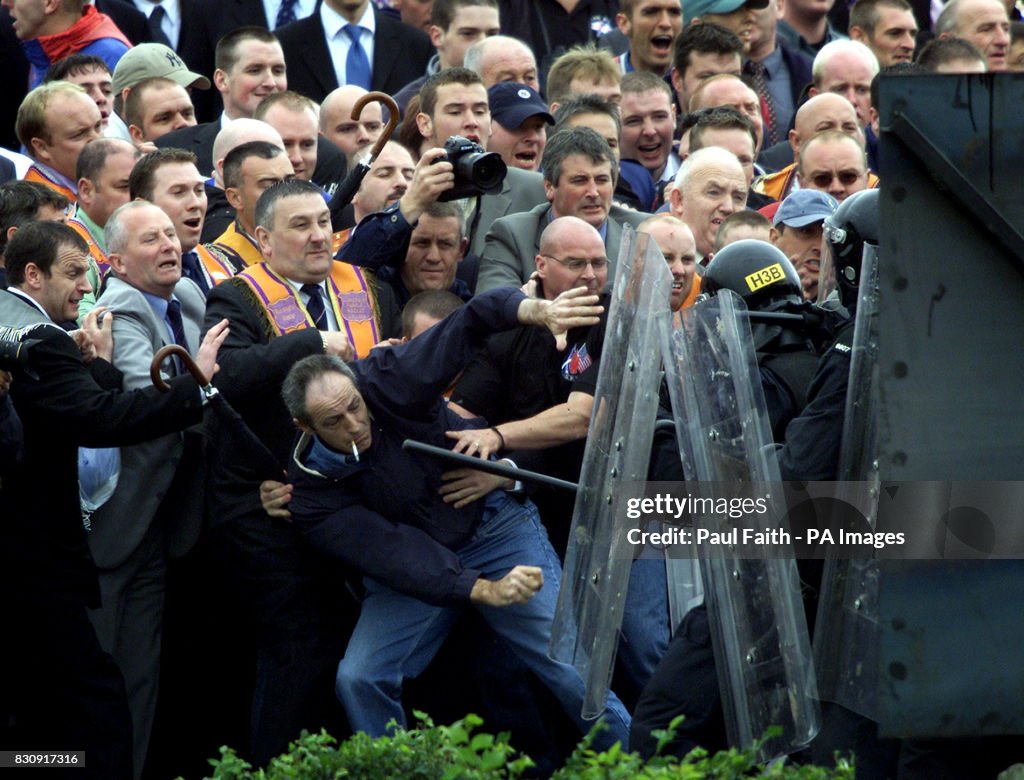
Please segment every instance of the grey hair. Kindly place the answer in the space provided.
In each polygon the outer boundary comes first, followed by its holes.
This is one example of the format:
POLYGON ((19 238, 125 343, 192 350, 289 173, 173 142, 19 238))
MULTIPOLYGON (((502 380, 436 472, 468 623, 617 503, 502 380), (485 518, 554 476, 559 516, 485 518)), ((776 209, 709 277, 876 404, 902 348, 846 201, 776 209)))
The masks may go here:
POLYGON ((842 39, 832 41, 825 45, 814 58, 812 65, 812 79, 815 86, 820 88, 823 80, 825 70, 836 55, 845 52, 849 52, 858 56, 870 68, 872 77, 878 74, 880 67, 877 57, 866 45, 858 41, 842 39))
POLYGON ((128 202, 117 208, 110 216, 104 228, 104 233, 108 254, 121 254, 128 245, 130 235, 123 224, 124 215, 133 210, 148 207, 156 208, 151 202, 139 199, 128 202))
POLYGON ((305 357, 294 364, 289 371, 282 385, 281 394, 285 405, 291 417, 307 425, 312 425, 306 407, 306 397, 311 384, 325 375, 331 373, 339 373, 349 379, 358 390, 357 376, 348 365, 337 356, 326 354, 316 354, 305 357))
POLYGON ((706 164, 716 162, 723 164, 740 166, 738 158, 731 152, 721 147, 713 146, 708 146, 689 154, 680 167, 675 179, 675 186, 681 190, 685 190, 695 170, 701 168, 706 164))
POLYGON ((530 55, 536 68, 536 58, 530 48, 521 40, 509 36, 498 35, 487 37, 475 43, 467 49, 464 58, 463 66, 483 77, 482 63, 488 49, 502 45, 514 44, 530 55))

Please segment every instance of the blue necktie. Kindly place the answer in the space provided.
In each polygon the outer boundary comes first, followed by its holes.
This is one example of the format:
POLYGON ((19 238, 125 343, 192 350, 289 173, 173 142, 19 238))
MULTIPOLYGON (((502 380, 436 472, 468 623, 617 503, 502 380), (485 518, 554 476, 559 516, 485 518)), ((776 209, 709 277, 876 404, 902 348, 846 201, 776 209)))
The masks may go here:
POLYGON ((187 350, 188 346, 185 336, 180 302, 173 298, 168 302, 167 319, 171 327, 175 343, 183 347, 187 350))
POLYGON ((201 268, 199 259, 195 251, 182 254, 182 272, 183 276, 193 281, 198 285, 205 295, 209 292, 209 286, 201 268))
MULTIPOLYGON (((188 345, 185 337, 180 303, 177 299, 171 298, 168 302, 166 318, 170 325, 175 343, 188 350, 188 345)), ((180 357, 175 355, 173 359, 177 375, 184 373, 184 367, 180 357)))
POLYGON ((322 289, 320 285, 306 284, 301 286, 301 291, 308 296, 308 301, 306 305, 306 309, 316 328, 322 331, 328 330, 328 325, 326 315, 322 289))
POLYGON ((172 48, 171 43, 162 29, 162 21, 166 15, 165 9, 158 3, 151 12, 148 18, 148 27, 152 41, 172 48))
POLYGON ((275 23, 275 29, 276 29, 296 20, 295 6, 298 0, 283 0, 278 12, 275 23))
POLYGON ((371 90, 371 67, 365 51, 360 43, 360 34, 361 28, 357 25, 348 24, 342 29, 349 36, 351 43, 346 60, 346 84, 351 85, 356 85, 368 90, 371 90))

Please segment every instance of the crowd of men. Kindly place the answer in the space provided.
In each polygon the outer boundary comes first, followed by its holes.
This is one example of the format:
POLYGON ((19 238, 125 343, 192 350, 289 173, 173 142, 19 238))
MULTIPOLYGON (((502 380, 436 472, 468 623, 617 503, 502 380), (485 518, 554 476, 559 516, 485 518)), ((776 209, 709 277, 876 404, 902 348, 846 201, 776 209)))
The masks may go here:
MULTIPOLYGON (((572 496, 402 452, 406 436, 575 481, 590 420, 608 291, 626 234, 648 233, 670 265, 672 313, 695 304, 708 266, 732 243, 753 240, 790 263, 798 300, 818 301, 824 224, 852 194, 880 187, 878 81, 887 75, 1024 71, 1024 25, 1012 1, 802 0, 236 0, 4 0, 0 57, 7 67, 0 155, 0 326, 25 330, 27 362, 0 365, 0 532, 10 634, 0 658, 0 748, 85 748, 93 777, 158 777, 190 770, 226 742, 262 766, 305 728, 383 734, 414 706, 445 718, 475 708, 550 772, 585 729, 579 673, 546 654, 572 511, 572 496), (506 169, 500 185, 453 199, 445 195, 464 178, 443 147, 455 135, 499 156, 506 169), (161 364, 170 393, 153 389, 149 363, 171 343, 183 348, 269 453, 270 469, 214 406, 181 355, 161 364), (372 90, 394 96, 400 116, 375 99, 353 117, 353 106, 372 90), (350 202, 339 196, 347 173, 370 166, 350 202), (389 122, 395 134, 372 154, 389 122)), ((625 623, 601 741, 629 743, 631 717, 670 640, 663 581, 635 569, 634 588, 649 612, 625 623)), ((778 383, 791 419, 808 400, 803 387, 778 383)))

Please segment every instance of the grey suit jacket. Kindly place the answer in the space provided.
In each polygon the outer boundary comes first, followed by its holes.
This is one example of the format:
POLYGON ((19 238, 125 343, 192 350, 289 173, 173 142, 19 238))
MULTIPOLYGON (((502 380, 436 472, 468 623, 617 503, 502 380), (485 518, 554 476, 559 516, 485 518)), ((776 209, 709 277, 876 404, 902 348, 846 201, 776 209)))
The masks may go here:
MULTIPOLYGON (((198 446, 188 446, 188 456, 183 459, 186 439, 198 435, 191 431, 175 433, 121 449, 121 469, 117 487, 112 497, 93 514, 89 544, 97 566, 102 569, 112 569, 123 563, 139 546, 158 513, 169 520, 166 529, 172 556, 183 555, 196 542, 202 521, 202 498, 201 460, 198 446)), ((112 363, 123 373, 124 390, 151 386, 149 367, 154 353, 172 341, 165 322, 158 318, 141 292, 118 278, 111 276, 97 304, 106 306, 115 313, 113 324, 114 350, 112 363)), ((181 304, 184 330, 190 353, 198 352, 206 299, 195 282, 182 278, 173 291, 181 304)), ((163 372, 165 379, 171 375, 172 363, 166 360, 163 372)))
POLYGON ((509 168, 500 193, 480 196, 480 214, 474 221, 469 252, 479 256, 483 254, 487 234, 495 220, 513 214, 530 211, 539 205, 547 205, 547 199, 541 174, 514 168, 509 168))
MULTIPOLYGON (((520 286, 526 282, 535 269, 535 258, 539 250, 541 235, 549 223, 550 205, 546 202, 524 213, 514 214, 497 220, 491 227, 486 237, 476 289, 477 293, 503 286, 520 286)), ((612 205, 609 215, 605 242, 609 264, 609 282, 614 278, 615 264, 619 253, 624 224, 630 224, 635 228, 650 215, 612 205)))

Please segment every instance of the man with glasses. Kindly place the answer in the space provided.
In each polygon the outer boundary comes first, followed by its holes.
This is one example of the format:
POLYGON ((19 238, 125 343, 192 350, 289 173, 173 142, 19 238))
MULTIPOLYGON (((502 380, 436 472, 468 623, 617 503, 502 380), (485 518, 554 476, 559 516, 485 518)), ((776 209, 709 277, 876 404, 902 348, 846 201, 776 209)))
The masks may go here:
POLYGON ((869 188, 869 177, 865 150, 855 139, 839 131, 827 131, 814 136, 801 148, 797 168, 797 176, 801 188, 825 191, 841 203, 848 195, 869 188))
MULTIPOLYGON (((576 216, 596 229, 604 243, 606 257, 614 261, 618 254, 624 224, 638 225, 645 215, 611 205, 616 173, 615 156, 605 139, 589 127, 575 127, 557 132, 549 139, 542 158, 545 191, 548 202, 523 213, 513 214, 495 221, 487 236, 477 284, 477 293, 502 286, 524 284, 536 270, 540 275, 540 260, 534 261, 540 253, 542 233, 553 220, 566 216, 576 216)), ((585 271, 582 267, 576 267, 577 276, 585 271)), ((592 266, 584 275, 593 275, 592 266)))

